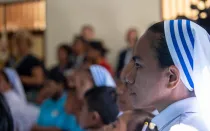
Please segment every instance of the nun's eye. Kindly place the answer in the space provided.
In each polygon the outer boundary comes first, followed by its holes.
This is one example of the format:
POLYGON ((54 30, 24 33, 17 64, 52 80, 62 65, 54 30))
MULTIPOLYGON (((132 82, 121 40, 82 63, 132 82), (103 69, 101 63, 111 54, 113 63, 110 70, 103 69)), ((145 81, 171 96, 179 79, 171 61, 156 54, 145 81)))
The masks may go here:
POLYGON ((138 68, 142 68, 142 65, 140 63, 136 63, 135 61, 135 67, 138 68))

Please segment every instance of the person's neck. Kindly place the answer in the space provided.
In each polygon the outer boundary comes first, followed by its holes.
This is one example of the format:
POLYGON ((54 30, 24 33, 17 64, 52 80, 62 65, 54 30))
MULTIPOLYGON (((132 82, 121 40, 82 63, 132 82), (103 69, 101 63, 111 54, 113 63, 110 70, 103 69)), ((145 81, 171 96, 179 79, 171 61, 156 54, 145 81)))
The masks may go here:
POLYGON ((184 87, 185 89, 183 90, 175 89, 171 92, 172 93, 167 96, 169 97, 164 98, 161 100, 155 103, 158 103, 156 104, 155 105, 156 109, 160 112, 162 111, 172 104, 178 101, 191 97, 193 97, 193 94, 192 94, 188 91, 186 87, 184 87))

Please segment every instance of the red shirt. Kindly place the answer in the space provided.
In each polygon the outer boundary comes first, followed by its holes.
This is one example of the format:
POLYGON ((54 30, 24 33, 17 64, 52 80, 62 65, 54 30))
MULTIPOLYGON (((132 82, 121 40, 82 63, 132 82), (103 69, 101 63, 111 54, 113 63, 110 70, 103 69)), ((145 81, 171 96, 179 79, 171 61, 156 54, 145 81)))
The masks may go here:
POLYGON ((104 59, 102 59, 99 63, 99 65, 103 66, 105 68, 109 71, 112 76, 113 76, 114 73, 112 68, 108 62, 104 59))

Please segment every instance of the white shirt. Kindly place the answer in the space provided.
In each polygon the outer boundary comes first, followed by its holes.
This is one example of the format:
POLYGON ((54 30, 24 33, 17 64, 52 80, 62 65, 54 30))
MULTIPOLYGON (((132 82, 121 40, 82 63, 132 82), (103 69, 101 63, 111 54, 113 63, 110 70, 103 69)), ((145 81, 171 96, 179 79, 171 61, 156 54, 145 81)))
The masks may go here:
POLYGON ((176 102, 169 106, 158 115, 154 118, 153 117, 152 122, 156 124, 158 128, 159 131, 208 131, 201 117, 200 117, 197 100, 196 97, 193 97, 189 98, 176 102))
POLYGON ((15 124, 15 128, 19 129, 17 130, 20 131, 30 131, 32 126, 35 124, 39 114, 39 109, 37 108, 33 105, 28 104, 19 97, 15 91, 11 90, 4 93, 3 94, 8 104, 11 111, 12 116, 15 124))
POLYGON ((132 47, 130 50, 129 48, 126 52, 125 60, 124 61, 124 65, 127 65, 130 61, 132 57, 132 51, 133 53, 132 47))

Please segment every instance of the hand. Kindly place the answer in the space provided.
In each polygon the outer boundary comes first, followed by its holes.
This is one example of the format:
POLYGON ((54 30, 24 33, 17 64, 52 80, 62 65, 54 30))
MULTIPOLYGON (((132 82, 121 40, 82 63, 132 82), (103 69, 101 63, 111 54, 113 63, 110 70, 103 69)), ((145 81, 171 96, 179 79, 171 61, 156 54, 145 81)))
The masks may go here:
POLYGON ((46 99, 51 97, 57 93, 58 92, 62 92, 62 86, 53 81, 47 81, 44 87, 39 93, 37 97, 37 100, 36 100, 38 104, 40 104, 46 99))

